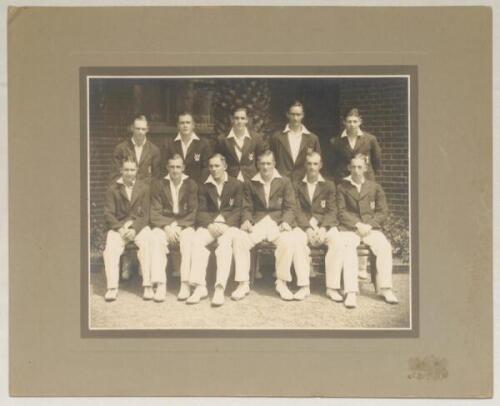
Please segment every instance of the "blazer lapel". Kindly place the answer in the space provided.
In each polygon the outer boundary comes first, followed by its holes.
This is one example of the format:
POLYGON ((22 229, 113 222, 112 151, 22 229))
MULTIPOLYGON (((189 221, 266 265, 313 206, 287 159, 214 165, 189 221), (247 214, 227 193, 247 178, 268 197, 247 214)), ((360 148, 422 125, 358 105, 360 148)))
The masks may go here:
POLYGON ((147 140, 144 144, 139 163, 139 166, 144 162, 146 158, 150 153, 150 148, 151 148, 148 141, 147 140))
POLYGON ((195 139, 193 139, 190 144, 186 152, 186 161, 188 156, 193 153, 193 149, 195 149, 196 145, 199 141, 195 139))
POLYGON ((282 133, 279 138, 281 142, 288 154, 289 158, 293 161, 292 156, 290 145, 288 138, 288 134, 286 133, 282 133))
POLYGON ((270 202, 272 198, 280 188, 281 182, 279 181, 280 180, 276 178, 271 181, 271 184, 269 196, 269 200, 270 202))
POLYGON ((140 190, 141 186, 136 181, 132 189, 130 203, 132 207, 133 205, 139 196, 140 194, 140 190))
POLYGON ((170 187, 170 181, 168 180, 164 180, 164 191, 168 201, 169 202, 172 209, 173 209, 173 198, 170 187))
POLYGON ((264 207, 267 207, 264 190, 264 185, 259 182, 255 181, 252 181, 253 186, 256 194, 261 201, 264 207))
POLYGON ((312 202, 311 202, 307 188, 307 184, 306 183, 301 181, 299 185, 299 191, 303 196, 310 206, 312 206, 312 202))
POLYGON ((119 184, 119 190, 120 194, 124 200, 128 205, 130 202, 127 195, 126 191, 125 186, 124 184, 119 184))
MULTIPOLYGON (((301 137, 301 141, 299 149, 297 156, 297 158, 298 158, 304 149, 306 147, 308 139, 307 141, 308 134, 302 134, 301 137)), ((297 162, 298 159, 295 161, 297 162)))
MULTIPOLYGON (((207 184, 208 194, 210 197, 215 207, 218 207, 218 196, 216 188, 216 186, 212 184, 207 184)), ((222 199, 221 200, 222 202, 222 199)))
POLYGON ((315 189, 313 196, 313 199, 311 203, 312 205, 315 200, 316 200, 321 193, 325 185, 325 182, 318 182, 315 189))
POLYGON ((366 181, 362 184, 361 189, 359 194, 359 198, 360 200, 363 199, 369 192, 369 188, 366 182, 366 181))
POLYGON ((237 161, 239 161, 238 157, 235 150, 237 147, 234 138, 228 138, 230 139, 225 138, 227 139, 225 140, 227 148, 229 152, 234 158, 237 161))

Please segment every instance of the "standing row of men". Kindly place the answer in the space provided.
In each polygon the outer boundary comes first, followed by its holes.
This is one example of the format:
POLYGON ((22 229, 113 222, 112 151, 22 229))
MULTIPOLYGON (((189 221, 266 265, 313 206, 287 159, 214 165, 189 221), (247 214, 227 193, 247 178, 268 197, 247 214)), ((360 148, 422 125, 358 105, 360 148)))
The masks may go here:
POLYGON ((356 248, 361 240, 371 246, 377 258, 380 294, 390 303, 398 303, 391 288, 392 262, 391 246, 379 229, 387 214, 387 206, 382 188, 364 176, 373 169, 369 155, 358 154, 348 161, 349 175, 337 185, 321 176, 322 163, 318 138, 302 125, 303 107, 296 102, 288 111, 289 122, 284 131, 271 137, 268 144, 260 135, 250 133, 245 126, 248 120, 246 109, 237 109, 233 116, 233 127, 228 135, 218 137, 215 155, 206 141, 195 135, 192 115, 183 113, 179 117, 179 134, 166 142, 162 152, 146 139, 147 122, 143 116, 134 120, 132 140, 120 144, 115 151, 115 165, 120 169, 107 194, 106 215, 109 229, 104 257, 108 287, 105 300, 113 300, 117 298, 119 258, 127 241, 135 241, 140 250, 138 255, 143 275, 144 299, 165 300, 167 254, 172 244, 179 244, 181 256, 181 285, 177 298, 193 305, 207 296, 205 277, 210 252, 206 246, 216 241, 217 276, 212 305, 222 305, 232 259, 235 263, 235 276, 238 286, 231 296, 235 301, 244 298, 249 292, 250 249, 264 239, 276 243, 276 290, 283 300, 304 300, 309 294, 309 246, 328 245, 325 262, 327 295, 334 301, 344 301, 346 307, 355 307, 358 289, 356 248), (287 285, 291 280, 291 264, 296 272, 298 290, 293 294, 287 285), (345 297, 341 294, 340 280, 343 271, 345 297), (165 164, 166 176, 162 172, 162 160, 165 164))

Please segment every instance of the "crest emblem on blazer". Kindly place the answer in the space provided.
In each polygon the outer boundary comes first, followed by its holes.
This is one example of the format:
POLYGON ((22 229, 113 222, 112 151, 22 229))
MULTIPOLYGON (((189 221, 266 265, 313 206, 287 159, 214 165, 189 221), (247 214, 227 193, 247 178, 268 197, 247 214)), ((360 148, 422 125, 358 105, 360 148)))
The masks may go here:
POLYGON ((321 208, 325 208, 326 206, 326 200, 321 200, 320 205, 321 203, 321 208))
POLYGON ((230 198, 229 201, 229 205, 232 206, 234 205, 234 198, 230 198))
POLYGON ((307 149, 307 153, 309 153, 313 152, 313 148, 310 146, 308 146, 307 149))
POLYGON ((370 203, 370 207, 373 211, 375 208, 375 203, 376 202, 372 201, 370 203))
POLYGON ((194 156, 194 160, 197 162, 201 161, 200 160, 200 155, 202 154, 198 153, 195 153, 194 156))
POLYGON ((150 175, 152 171, 151 170, 151 166, 152 165, 148 166, 148 171, 150 175))
POLYGON ((254 159, 254 153, 249 153, 248 157, 250 161, 253 161, 254 159))

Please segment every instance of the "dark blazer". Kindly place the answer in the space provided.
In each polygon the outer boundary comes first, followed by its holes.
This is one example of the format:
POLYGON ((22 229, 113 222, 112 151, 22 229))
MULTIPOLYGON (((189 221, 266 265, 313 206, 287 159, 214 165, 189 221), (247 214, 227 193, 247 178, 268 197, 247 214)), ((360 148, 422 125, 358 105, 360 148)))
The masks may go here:
MULTIPOLYGON (((208 176, 208 159, 212 154, 212 148, 207 139, 200 137, 200 139, 192 141, 187 151, 186 157, 184 157, 185 168, 184 173, 197 183, 200 184, 204 182, 208 176)), ((168 173, 166 167, 168 160, 168 158, 175 154, 183 155, 181 140, 175 141, 175 137, 170 137, 165 140, 162 152, 162 177, 168 173)))
POLYGON ((320 144, 317 136, 312 133, 306 134, 302 134, 302 139, 296 161, 294 163, 292 158, 290 146, 288 139, 288 133, 280 131, 271 136, 269 142, 271 150, 274 152, 276 160, 276 168, 280 174, 294 180, 301 180, 305 174, 305 159, 308 152, 315 151, 321 154, 320 144))
POLYGON ((356 187, 346 180, 342 180, 337 189, 337 202, 340 225, 340 230, 356 230, 356 223, 360 222, 371 225, 375 229, 380 229, 388 214, 388 208, 384 191, 380 185, 374 181, 366 180, 362 185, 360 194, 357 190, 356 187))
POLYGON ((217 190, 214 184, 210 183, 205 183, 199 186, 198 199, 199 203, 196 222, 199 227, 206 227, 213 222, 217 216, 222 215, 227 225, 231 227, 239 227, 241 218, 242 195, 243 183, 232 177, 228 177, 228 181, 224 183, 221 196, 221 205, 219 209, 217 202, 218 197, 217 190))
POLYGON ((220 153, 226 158, 228 175, 236 178, 241 169, 244 181, 249 181, 257 172, 256 164, 258 155, 269 148, 269 144, 261 134, 248 131, 251 138, 245 138, 242 149, 241 161, 239 160, 235 150, 236 146, 236 141, 232 138, 227 139, 227 135, 218 135, 215 151, 216 152, 220 153))
POLYGON ((198 205, 197 192, 198 194, 198 186, 192 179, 188 178, 184 180, 179 190, 179 213, 173 214, 173 201, 171 192, 169 179, 164 178, 154 184, 151 194, 151 226, 162 228, 176 221, 179 226, 183 228, 193 226, 195 222, 198 205))
MULTIPOLYGON (((137 179, 149 182, 153 179, 158 179, 160 176, 160 168, 161 162, 160 151, 158 147, 148 140, 146 140, 141 155, 140 161, 138 165, 137 179)), ((131 155, 135 157, 135 150, 131 138, 122 142, 115 147, 113 154, 113 165, 111 177, 111 181, 112 183, 122 176, 120 172, 123 158, 128 155, 131 155)))
POLYGON ((318 182, 311 203, 306 183, 301 180, 293 183, 297 200, 297 225, 304 230, 311 227, 309 222, 312 216, 318 221, 318 226, 327 229, 338 225, 337 214, 336 191, 335 185, 332 181, 326 180, 323 182, 318 182))
POLYGON ((366 179, 373 180, 375 179, 375 175, 381 167, 381 149, 376 137, 369 133, 363 131, 364 136, 358 136, 354 149, 351 148, 347 137, 335 137, 330 140, 332 147, 333 174, 336 182, 340 182, 345 177, 349 175, 348 165, 354 156, 361 153, 369 157, 369 161, 367 171, 365 175, 366 179))
POLYGON ((104 215, 107 228, 116 231, 122 227, 127 221, 132 220, 132 227, 138 234, 149 222, 150 198, 150 187, 145 181, 136 180, 132 190, 131 200, 129 202, 126 192, 124 184, 115 182, 108 186, 106 197, 106 202, 104 210, 104 215))
POLYGON ((296 206, 295 194, 291 183, 289 179, 285 177, 272 179, 269 200, 269 206, 266 206, 264 187, 260 182, 252 180, 245 183, 244 187, 242 213, 242 223, 248 220, 254 225, 268 214, 277 224, 286 222, 293 228, 296 224, 295 220, 296 206))

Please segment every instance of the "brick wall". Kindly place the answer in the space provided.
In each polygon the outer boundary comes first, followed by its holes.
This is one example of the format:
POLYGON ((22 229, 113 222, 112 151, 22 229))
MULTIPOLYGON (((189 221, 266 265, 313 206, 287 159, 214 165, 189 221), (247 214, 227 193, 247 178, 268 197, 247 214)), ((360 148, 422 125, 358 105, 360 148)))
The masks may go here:
MULTIPOLYGON (((342 112, 351 107, 358 107, 363 117, 363 128, 377 137, 382 147, 382 170, 377 178, 385 189, 391 212, 401 217, 407 222, 408 214, 408 141, 406 79, 342 79, 333 90, 337 93, 338 112, 342 112)), ((135 110, 132 84, 119 83, 113 84, 95 81, 91 86, 91 111, 89 148, 90 168, 90 196, 92 228, 102 227, 105 190, 109 179, 113 147, 128 136, 126 127, 135 110)), ((148 134, 150 140, 159 145, 166 134, 148 134)), ((313 128, 315 123, 309 123, 313 128)))
POLYGON ((408 124, 407 81, 403 78, 390 78, 376 79, 370 78, 368 79, 356 79, 342 80, 339 87, 339 108, 342 113, 353 107, 358 107, 363 118, 362 128, 376 136, 381 146, 382 152, 382 169, 377 179, 382 185, 386 193, 391 212, 407 220, 408 216, 408 124))

